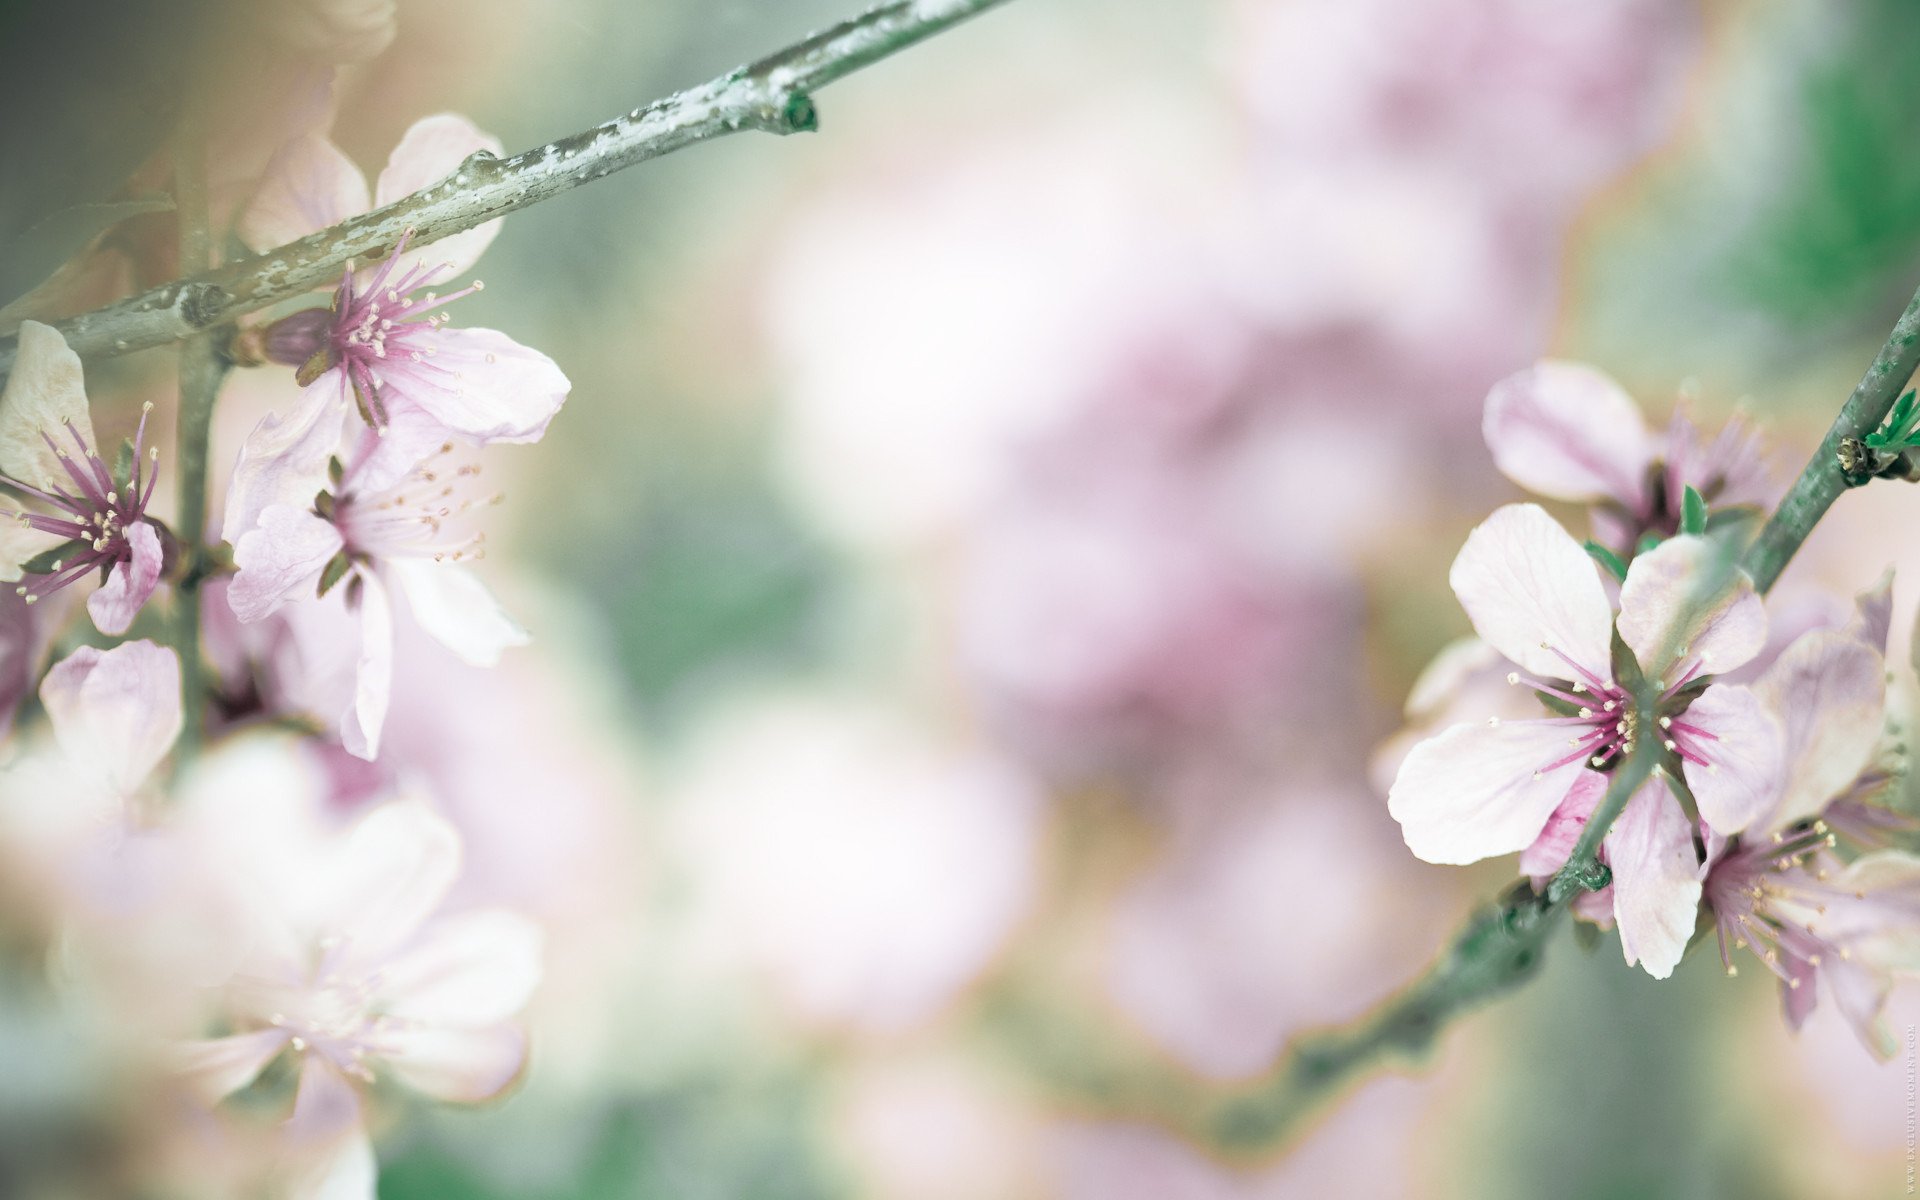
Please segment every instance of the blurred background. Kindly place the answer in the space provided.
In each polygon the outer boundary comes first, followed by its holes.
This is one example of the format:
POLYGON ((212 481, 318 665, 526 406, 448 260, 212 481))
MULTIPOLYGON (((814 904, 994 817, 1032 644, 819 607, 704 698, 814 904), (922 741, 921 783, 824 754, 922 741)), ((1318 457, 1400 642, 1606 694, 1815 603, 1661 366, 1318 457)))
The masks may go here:
MULTIPOLYGON (((1478 432, 1488 385, 1545 354, 1589 359, 1624 381, 1658 424, 1684 393, 1709 429, 1739 406, 1771 423, 1776 483, 1790 481, 1920 276, 1920 19, 1903 0, 1193 0, 1165 5, 1019 0, 822 93, 817 136, 727 139, 643 166, 511 217, 458 316, 548 352, 573 378, 573 397, 543 444, 498 455, 508 488, 486 574, 537 641, 481 675, 429 645, 403 646, 392 738, 443 775, 470 848, 467 887, 540 916, 553 943, 525 1085, 488 1110, 410 1112, 380 1147, 386 1200, 598 1197, 1177 1200, 1301 1197, 1880 1197, 1906 1185, 1909 1068, 1875 1063, 1827 1008, 1795 1037, 1766 978, 1695 954, 1664 984, 1624 967, 1612 934, 1588 952, 1562 938, 1539 980, 1451 1028, 1431 1061, 1363 1081, 1288 1146, 1232 1155, 1128 1118, 1124 1089, 1087 1089, 1087 1078, 1245 1083, 1269 1072, 1290 1034, 1360 1016, 1415 972, 1512 863, 1443 870, 1414 861, 1386 812, 1378 763, 1420 668, 1466 626, 1444 578, 1465 531, 1516 490, 1495 471, 1478 432)), ((711 76, 847 14, 844 0, 400 0, 392 43, 341 68, 332 137, 371 173, 415 118, 454 109, 521 150, 711 76)), ((4 302, 43 278, 55 201, 110 192, 141 163, 167 110, 135 120, 152 62, 196 27, 82 4, 14 19, 1 188, 4 302)), ((1916 497, 1890 486, 1844 499, 1793 572, 1851 593, 1895 560, 1920 571, 1916 497)), ((24 1155, 76 1070, 28 988, 12 983, 0 1017, 1 1154, 24 1155)), ((284 372, 238 374, 221 401, 226 450, 294 388, 284 372)), ((132 396, 172 387, 170 351, 88 367, 132 396)), ((223 43, 204 71, 236 88, 263 62, 223 43)), ((206 9, 204 30, 244 35, 252 8, 206 9)), ((1916 594, 1911 573, 1897 587, 1899 661, 1916 594)), ((1889 1023, 1903 1045, 1920 1001, 1897 993, 1889 1023)), ((132 248, 120 268, 152 283, 171 271, 132 248)))

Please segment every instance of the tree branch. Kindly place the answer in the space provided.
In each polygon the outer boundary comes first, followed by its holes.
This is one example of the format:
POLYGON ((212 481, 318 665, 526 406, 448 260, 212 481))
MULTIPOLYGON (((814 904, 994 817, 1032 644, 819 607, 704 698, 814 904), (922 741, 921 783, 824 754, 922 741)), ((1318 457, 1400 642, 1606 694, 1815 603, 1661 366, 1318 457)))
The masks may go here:
MULTIPOLYGON (((451 176, 386 206, 270 251, 183 279, 56 325, 71 348, 87 359, 164 345, 334 282, 350 260, 382 257, 409 228, 412 246, 426 245, 628 167, 691 145, 745 130, 783 134, 813 130, 818 124, 810 93, 1000 4, 1006 0, 891 0, 760 60, 582 132, 503 160, 482 152, 470 157, 451 176)), ((0 339, 0 373, 11 369, 16 341, 0 339)))

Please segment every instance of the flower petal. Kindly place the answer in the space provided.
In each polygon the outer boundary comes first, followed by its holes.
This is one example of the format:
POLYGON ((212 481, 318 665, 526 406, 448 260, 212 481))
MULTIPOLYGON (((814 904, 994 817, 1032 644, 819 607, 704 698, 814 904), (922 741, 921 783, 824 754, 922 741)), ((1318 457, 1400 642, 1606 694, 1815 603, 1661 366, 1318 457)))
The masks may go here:
POLYGON ((325 893, 326 912, 315 914, 317 927, 344 940, 343 953, 357 963, 377 960, 413 937, 426 917, 443 901, 457 874, 461 855, 459 835, 449 823, 419 800, 398 800, 380 806, 359 821, 336 848, 325 893))
POLYGON ((0 583, 18 582, 24 575, 23 565, 32 558, 61 544, 63 540, 57 535, 47 533, 10 519, 0 519, 0 583))
POLYGON ((1608 785, 1608 777, 1595 771, 1582 770, 1577 776, 1571 788, 1552 813, 1535 841, 1522 852, 1519 863, 1521 873, 1531 877, 1537 886, 1561 869, 1569 859, 1594 810, 1604 796, 1608 785))
POLYGON ((550 358, 489 329, 442 329, 431 335, 432 358, 421 362, 388 362, 382 393, 390 411, 407 405, 418 407, 443 425, 477 443, 497 442, 524 443, 538 441, 570 392, 570 381, 550 358))
POLYGON ((1855 616, 1846 629, 1884 657, 1886 653, 1891 619, 1892 591, 1894 579, 1893 569, 1888 567, 1874 587, 1856 597, 1855 616))
POLYGON ((353 693, 349 709, 342 715, 341 730, 343 746, 353 755, 367 761, 376 760, 391 699, 394 649, 391 603, 377 573, 362 573, 357 577, 361 640, 355 669, 353 693))
POLYGON ((276 503, 261 512, 259 523, 234 544, 234 563, 238 570, 227 591, 230 608, 240 621, 250 623, 267 617, 289 600, 302 595, 312 596, 326 567, 345 545, 336 526, 312 512, 276 503))
MULTIPOLYGON (((397 144, 376 183, 374 204, 381 207, 453 174, 467 157, 481 149, 498 157, 504 150, 500 140, 482 131, 464 116, 443 112, 417 120, 397 144)), ((499 231, 502 221, 497 219, 404 255, 401 272, 413 265, 440 265, 439 280, 452 279, 470 270, 499 231)))
POLYGON ((477 1103, 493 1098, 514 1082, 526 1062, 527 1040, 524 1031, 513 1025, 504 1024, 481 1030, 406 1028, 389 1034, 385 1060, 398 1080, 419 1091, 446 1102, 477 1103))
POLYGON ((395 558, 385 564, 398 581, 409 602, 411 612, 423 629, 470 665, 486 667, 495 665, 506 648, 526 645, 530 639, 526 631, 508 617, 478 577, 461 565, 418 559, 395 558))
POLYGON ((1568 361, 1544 360, 1497 383, 1488 395, 1483 421, 1484 437, 1501 472, 1531 492, 1560 499, 1584 501, 1615 500, 1638 513, 1646 507, 1646 472, 1653 459, 1652 441, 1635 402, 1612 378, 1587 365, 1568 361))
POLYGON ((80 360, 56 330, 39 322, 25 321, 18 331, 15 363, 0 398, 0 473, 39 489, 72 488, 72 481, 47 439, 71 453, 75 448, 68 426, 78 431, 89 448, 97 447, 88 409, 80 360))
POLYGON ((1734 670, 1754 657, 1765 645, 1767 626, 1765 608, 1749 576, 1734 565, 1733 547, 1700 537, 1679 535, 1634 558, 1620 591, 1619 633, 1649 679, 1664 679, 1675 666, 1700 659, 1707 674, 1734 670))
POLYGON ((176 652, 144 640, 125 643, 106 651, 84 646, 53 667, 41 684, 40 695, 60 746, 73 761, 98 766, 124 796, 139 786, 169 752, 182 727, 181 676, 176 652))
POLYGON ((343 413, 348 407, 344 398, 345 372, 337 368, 324 374, 303 391, 300 401, 285 417, 270 413, 250 432, 235 465, 226 502, 222 538, 235 545, 257 526, 265 509, 277 504, 306 508, 326 481, 328 459, 340 447, 343 413))
POLYGON ((1450 583, 1482 639, 1530 672, 1564 679, 1571 672, 1564 659, 1544 646, 1551 646, 1602 679, 1610 677, 1611 610, 1594 565, 1585 551, 1539 505, 1515 504, 1500 508, 1471 533, 1451 568, 1450 583))
POLYGON ((1624 957, 1629 966, 1637 962, 1654 978, 1667 978, 1680 960, 1695 928, 1702 886, 1698 876, 1699 862, 1694 850, 1691 825, 1662 778, 1655 777, 1642 786, 1633 796, 1604 841, 1613 875, 1614 907, 1624 957))
POLYGON ((283 144, 268 166, 266 178, 240 221, 240 238, 255 252, 263 252, 301 238, 370 209, 367 183, 362 173, 338 147, 319 133, 306 133, 283 144))
POLYGON ((176 1046, 171 1057, 177 1073, 183 1076, 204 1103, 214 1104, 251 1083, 272 1059, 280 1053, 291 1037, 289 1030, 271 1027, 248 1033, 189 1042, 176 1046))
POLYGON ((1689 762, 1684 767, 1685 779, 1698 804, 1700 815, 1717 834, 1729 835, 1743 831, 1770 812, 1779 799, 1785 778, 1781 725, 1758 696, 1745 686, 1720 684, 1708 687, 1675 722, 1711 733, 1711 739, 1680 735, 1688 746, 1709 760, 1706 766, 1689 762))
POLYGON ((422 932, 419 942, 381 970, 387 1011, 403 1020, 437 1028, 482 1028, 513 1018, 524 1008, 541 978, 543 932, 538 924, 516 912, 484 909, 439 920, 422 932))
POLYGON ((1433 863, 1462 864, 1524 849, 1538 838, 1547 820, 1584 772, 1581 758, 1549 772, 1541 768, 1569 753, 1567 727, 1539 721, 1512 721, 1491 725, 1458 725, 1420 743, 1408 754, 1389 792, 1389 812, 1401 823, 1406 843, 1416 856, 1433 863))
POLYGON ((1789 646, 1753 687, 1754 694, 1777 716, 1783 730, 1784 785, 1777 809, 1767 822, 1774 829, 1815 814, 1861 772, 1881 736, 1885 697, 1884 663, 1880 655, 1860 638, 1844 632, 1824 630, 1806 634, 1789 646))
POLYGON ((129 528, 126 535, 131 553, 131 560, 113 565, 105 583, 87 598, 87 609, 99 631, 112 637, 125 636, 141 609, 156 589, 164 563, 164 552, 157 533, 149 522, 139 520, 129 528))

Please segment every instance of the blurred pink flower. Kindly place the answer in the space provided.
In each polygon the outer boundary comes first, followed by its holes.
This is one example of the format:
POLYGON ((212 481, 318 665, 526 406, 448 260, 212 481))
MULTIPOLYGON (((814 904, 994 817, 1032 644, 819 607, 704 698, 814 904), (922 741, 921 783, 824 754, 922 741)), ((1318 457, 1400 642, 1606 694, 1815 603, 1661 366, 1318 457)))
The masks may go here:
POLYGON ((1025 773, 988 753, 944 746, 880 710, 817 702, 773 705, 714 726, 679 799, 685 815, 682 844, 714 924, 711 942, 770 979, 782 1000, 809 1022, 886 1034, 922 1025, 983 969, 1035 897, 1042 815, 1041 794, 1025 773))
POLYGON ((87 598, 87 607, 101 633, 123 636, 158 584, 166 556, 161 537, 146 512, 157 481, 158 448, 143 456, 148 403, 133 441, 130 458, 113 470, 100 455, 83 386, 80 361, 53 328, 29 320, 19 329, 20 357, 0 398, 0 490, 33 499, 52 512, 0 509, 0 581, 20 581, 15 591, 31 605, 64 587, 100 572, 105 582, 87 598))
POLYGON ((177 1066, 211 1104, 249 1085, 270 1061, 289 1051, 299 1059, 298 1089, 286 1135, 301 1194, 373 1196, 374 1166, 358 1089, 385 1072, 408 1087, 447 1102, 473 1103, 497 1095, 520 1074, 526 1053, 525 1035, 515 1021, 540 979, 541 932, 529 919, 503 910, 439 911, 459 871, 459 836, 421 801, 400 799, 378 806, 341 831, 312 803, 316 791, 284 785, 262 792, 250 773, 203 782, 189 797, 184 817, 214 868, 227 874, 233 900, 253 925, 246 957, 219 991, 222 1020, 234 1033, 180 1046, 177 1066))

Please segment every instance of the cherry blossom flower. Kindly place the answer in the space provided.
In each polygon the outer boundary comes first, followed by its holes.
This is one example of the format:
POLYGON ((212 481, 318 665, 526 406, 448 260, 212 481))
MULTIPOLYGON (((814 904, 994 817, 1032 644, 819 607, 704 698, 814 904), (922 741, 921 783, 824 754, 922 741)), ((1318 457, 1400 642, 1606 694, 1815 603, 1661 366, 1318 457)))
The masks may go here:
POLYGON ((285 752, 230 757, 188 797, 187 826, 232 878, 233 900, 256 919, 249 947, 231 978, 218 991, 225 1035, 181 1045, 177 1064, 203 1100, 213 1104, 249 1086, 273 1060, 291 1053, 298 1081, 288 1124, 289 1192, 302 1195, 373 1196, 375 1168, 363 1112, 362 1088, 386 1076, 440 1101, 471 1104, 496 1096, 516 1079, 525 1063, 526 1037, 516 1020, 540 979, 541 932, 531 921, 506 910, 439 911, 460 870, 460 842, 454 828, 419 800, 400 798, 378 806, 344 830, 333 828, 322 808, 321 788, 289 786, 285 752))
POLYGON ((0 400, 0 491, 34 502, 32 507, 0 509, 0 581, 15 583, 15 593, 30 605, 97 572, 105 579, 86 604, 99 630, 111 636, 124 635, 159 583, 166 557, 162 533, 146 513, 157 483, 158 448, 142 455, 149 403, 120 473, 111 470, 98 451, 83 385, 80 361, 56 330, 33 321, 20 327, 18 359, 0 400))
POLYGON ((1683 492, 1691 485, 1715 509, 1764 504, 1772 497, 1757 429, 1741 415, 1735 415, 1713 440, 1705 443, 1684 407, 1675 412, 1664 441, 1650 433, 1634 400, 1610 377, 1585 363, 1543 360, 1498 382, 1487 395, 1482 433, 1501 471, 1518 484, 1539 495, 1594 504, 1604 540, 1630 551, 1646 532, 1669 536, 1678 530, 1683 492))
MULTIPOLYGON (((458 461, 452 442, 393 484, 370 482, 368 465, 379 452, 379 436, 363 431, 357 456, 307 508, 277 499, 254 512, 243 505, 228 510, 228 530, 238 571, 227 592, 228 603, 242 623, 263 620, 291 601, 320 599, 337 586, 359 623, 357 648, 349 638, 340 651, 357 657, 352 698, 341 719, 342 742, 353 755, 375 758, 392 689, 393 617, 388 585, 398 585, 416 622, 465 661, 481 667, 495 664, 505 649, 527 643, 527 633, 506 616, 485 586, 464 564, 483 555, 485 533, 472 527, 475 515, 499 497, 478 491, 479 466, 458 461)), ((279 483, 298 486, 290 474, 279 483)))
MULTIPOLYGON (((1665 772, 1686 785, 1706 822, 1724 835, 1744 829, 1776 802, 1780 777, 1779 724, 1750 688, 1710 682, 1712 674, 1747 662, 1765 641, 1765 611, 1749 579, 1734 570, 1715 586, 1717 547, 1700 537, 1675 537, 1636 558, 1621 589, 1616 623, 1592 560, 1542 509, 1528 503, 1501 508, 1471 534, 1452 568, 1451 583, 1481 638, 1519 667, 1508 678, 1540 694, 1557 715, 1454 725, 1409 752, 1389 792, 1389 806, 1415 855, 1432 862, 1465 863, 1534 846, 1563 804, 1606 790, 1603 779, 1645 736, 1663 739, 1665 772), (1618 678, 1611 644, 1615 630, 1648 684, 1618 678)), ((1659 977, 1669 973, 1683 951, 1698 897, 1690 824, 1660 777, 1638 790, 1606 839, 1625 954, 1659 977)))
MULTIPOLYGON (((356 409, 366 424, 390 436, 366 466, 378 487, 388 486, 449 438, 470 443, 538 441, 565 400, 571 384, 551 359, 493 330, 449 328, 443 306, 482 289, 478 281, 444 296, 430 287, 469 270, 499 230, 497 219, 418 250, 408 250, 412 229, 402 235, 385 262, 369 270, 344 272, 330 307, 297 312, 245 338, 242 353, 296 368, 308 395, 286 422, 263 425, 263 439, 250 438, 242 462, 264 454, 331 453, 340 421, 356 409)), ((441 114, 417 121, 397 145, 369 200, 365 179, 333 144, 315 133, 288 142, 240 225, 244 239, 263 250, 393 201, 453 173, 474 152, 498 153, 499 143, 457 115, 441 114)))

